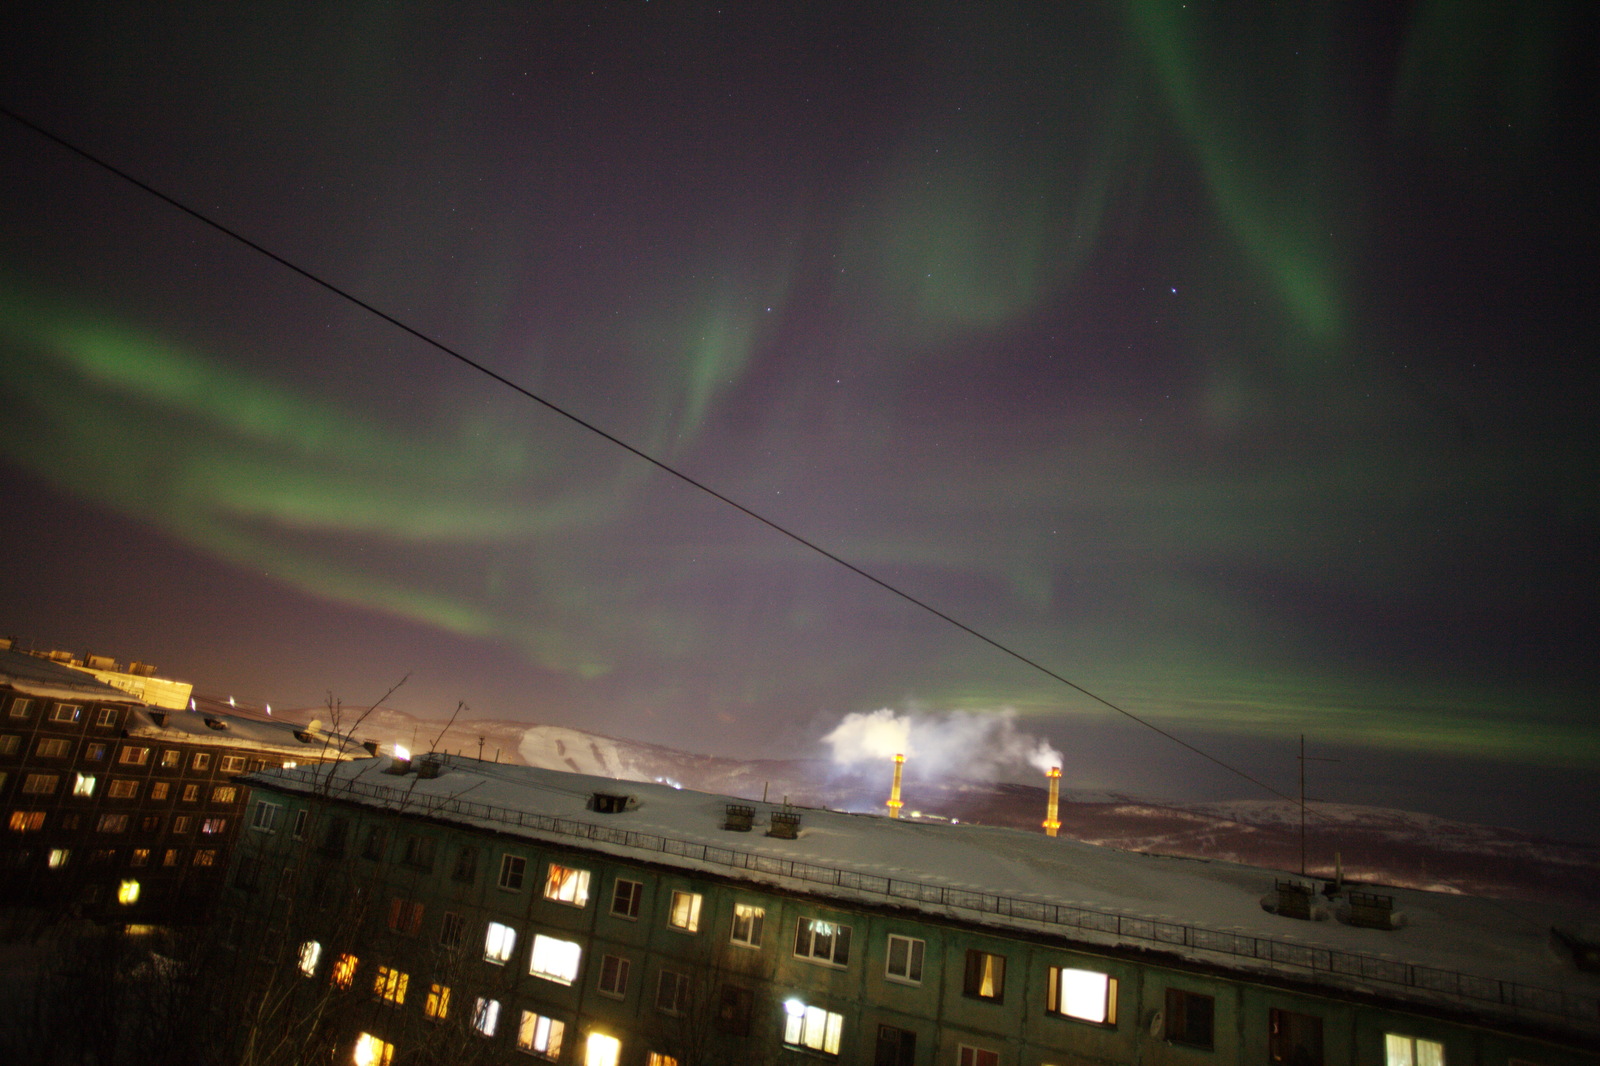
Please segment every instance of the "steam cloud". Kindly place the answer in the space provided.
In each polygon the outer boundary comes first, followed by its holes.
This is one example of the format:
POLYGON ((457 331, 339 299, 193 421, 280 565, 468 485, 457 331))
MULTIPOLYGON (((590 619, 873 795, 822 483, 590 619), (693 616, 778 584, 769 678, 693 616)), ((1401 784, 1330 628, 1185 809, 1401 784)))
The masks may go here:
POLYGON ((969 779, 993 779, 1010 770, 1029 765, 1041 773, 1063 765, 1063 754, 1046 741, 1017 729, 1016 712, 1009 708, 987 713, 953 712, 943 715, 917 713, 901 714, 887 708, 848 715, 822 740, 832 747, 834 764, 841 767, 890 759, 897 753, 907 756, 906 773, 913 776, 951 776, 969 779))

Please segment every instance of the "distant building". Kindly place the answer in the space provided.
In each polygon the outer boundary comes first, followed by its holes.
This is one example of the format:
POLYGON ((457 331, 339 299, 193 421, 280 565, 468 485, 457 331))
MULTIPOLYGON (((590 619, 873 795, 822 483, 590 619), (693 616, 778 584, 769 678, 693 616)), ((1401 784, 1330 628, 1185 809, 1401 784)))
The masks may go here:
POLYGON ((1363 1066, 1557 1066, 1600 1063, 1600 979, 1551 949, 1548 910, 1531 924, 1490 901, 1415 891, 1328 896, 1323 886, 1244 866, 1114 851, 1012 830, 930 824, 783 806, 453 756, 422 756, 407 763, 384 759, 249 774, 253 803, 228 886, 239 971, 256 965, 283 1007, 277 1035, 306 1019, 307 1053, 361 1066, 390 1063, 550 1061, 615 1066, 836 1062, 877 1066, 1066 1066, 1072 1064, 1363 1066))
MULTIPOLYGON (((192 690, 190 683, 155 677, 155 665, 134 661, 124 665, 110 657, 86 653, 80 657, 63 650, 30 651, 27 654, 84 672, 99 681, 128 693, 147 705, 166 709, 181 710, 189 707, 192 690)), ((11 650, 14 642, 11 638, 0 638, 0 650, 11 650)))
POLYGON ((124 690, 99 681, 86 670, 8 649, 0 649, 0 901, 9 905, 133 922, 164 922, 196 911, 216 895, 245 810, 247 791, 233 779, 248 771, 371 754, 347 738, 236 716, 153 709, 124 690))

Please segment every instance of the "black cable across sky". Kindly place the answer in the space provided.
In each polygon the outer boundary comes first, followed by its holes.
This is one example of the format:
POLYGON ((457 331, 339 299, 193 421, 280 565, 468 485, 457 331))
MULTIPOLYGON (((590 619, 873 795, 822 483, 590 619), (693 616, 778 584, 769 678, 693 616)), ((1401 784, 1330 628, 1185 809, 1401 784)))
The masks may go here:
POLYGON ((1155 724, 1097 694, 766 517, 501 374, 171 196, 0 103, 0 114, 254 251, 485 376, 735 510, 1040 673, 1281 799, 1297 804, 1296 799, 1155 724))

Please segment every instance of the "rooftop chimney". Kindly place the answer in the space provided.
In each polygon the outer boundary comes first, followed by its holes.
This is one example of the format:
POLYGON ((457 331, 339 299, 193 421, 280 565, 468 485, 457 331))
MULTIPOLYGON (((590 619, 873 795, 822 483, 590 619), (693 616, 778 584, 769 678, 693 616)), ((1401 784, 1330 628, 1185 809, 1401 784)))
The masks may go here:
POLYGON ((1046 818, 1042 824, 1048 836, 1056 837, 1061 824, 1058 819, 1059 809, 1059 796, 1061 771, 1059 767, 1052 767, 1047 774, 1049 785, 1049 793, 1046 818))
POLYGON ((890 818, 899 818, 903 803, 901 798, 903 769, 905 758, 904 754, 895 754, 894 759, 894 768, 892 790, 887 803, 890 818))

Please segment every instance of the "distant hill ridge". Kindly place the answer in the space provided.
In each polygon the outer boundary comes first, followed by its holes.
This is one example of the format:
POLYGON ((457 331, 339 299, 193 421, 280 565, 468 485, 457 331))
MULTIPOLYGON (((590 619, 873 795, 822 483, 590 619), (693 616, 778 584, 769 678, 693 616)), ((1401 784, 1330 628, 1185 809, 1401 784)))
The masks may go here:
MULTIPOLYGON (((889 779, 841 773, 825 759, 743 760, 693 753, 562 726, 479 719, 447 723, 381 707, 365 713, 343 709, 338 726, 389 751, 398 743, 414 753, 437 749, 504 762, 631 780, 661 782, 705 792, 864 812, 884 809, 889 779)), ((1503 898, 1600 905, 1600 846, 1562 842, 1504 828, 1455 821, 1423 813, 1357 805, 1315 803, 1306 841, 1307 874, 1331 879, 1338 861, 1347 879, 1373 885, 1392 885, 1503 898)), ((1089 843, 1133 851, 1237 862, 1298 873, 1300 868, 1299 805, 1275 799, 1173 804, 1113 794, 1062 789, 1061 835, 1089 843)), ((1012 783, 959 780, 907 783, 905 808, 924 817, 1037 830, 1044 814, 1045 788, 1012 783)), ((274 718, 333 725, 327 707, 274 712, 274 718)))

